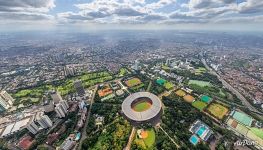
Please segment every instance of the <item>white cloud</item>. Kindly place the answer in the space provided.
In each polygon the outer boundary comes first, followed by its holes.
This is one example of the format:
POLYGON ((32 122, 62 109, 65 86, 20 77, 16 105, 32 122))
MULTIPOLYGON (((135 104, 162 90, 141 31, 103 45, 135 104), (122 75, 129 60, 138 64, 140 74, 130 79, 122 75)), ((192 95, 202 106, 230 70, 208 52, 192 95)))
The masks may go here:
POLYGON ((24 20, 32 20, 36 21, 41 20, 46 20, 53 19, 53 17, 51 15, 47 14, 51 9, 55 7, 55 5, 54 0, 0 0, 0 19, 3 20, 17 20, 15 21, 24 20))
POLYGON ((55 0, 0 0, 0 20, 11 21, 11 20, 16 21, 23 20, 35 22, 41 20, 53 21, 59 24, 77 24, 82 23, 115 24, 171 24, 194 24, 225 23, 229 22, 242 23, 247 23, 249 21, 253 23, 263 22, 256 19, 262 19, 263 11, 263 0, 247 0, 238 4, 237 5, 236 0, 190 0, 183 4, 179 1, 175 0, 161 0, 154 2, 150 2, 143 0, 93 0, 89 2, 74 5, 78 10, 70 10, 58 13, 53 16, 49 13, 51 9, 55 9, 55 0), (169 11, 164 10, 170 7, 169 11))

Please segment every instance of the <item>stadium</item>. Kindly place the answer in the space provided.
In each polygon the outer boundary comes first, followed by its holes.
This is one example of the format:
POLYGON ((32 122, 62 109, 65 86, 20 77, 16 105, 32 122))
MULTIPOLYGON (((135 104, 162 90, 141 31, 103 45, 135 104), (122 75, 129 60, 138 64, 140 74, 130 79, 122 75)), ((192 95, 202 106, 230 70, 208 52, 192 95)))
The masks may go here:
POLYGON ((159 98, 155 95, 151 93, 147 92, 138 92, 128 96, 123 102, 122 105, 122 113, 125 118, 133 125, 137 126, 137 125, 149 123, 153 125, 156 125, 160 120, 162 112, 162 104, 159 98))

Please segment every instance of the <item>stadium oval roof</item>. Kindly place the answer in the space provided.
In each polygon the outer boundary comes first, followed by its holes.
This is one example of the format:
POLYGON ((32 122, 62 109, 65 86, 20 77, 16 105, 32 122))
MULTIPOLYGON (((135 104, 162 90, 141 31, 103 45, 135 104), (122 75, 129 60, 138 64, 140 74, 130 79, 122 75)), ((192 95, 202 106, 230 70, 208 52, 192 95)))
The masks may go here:
POLYGON ((138 92, 130 95, 123 101, 122 106, 122 110, 125 116, 132 120, 137 121, 146 121, 151 119, 158 115, 158 114, 161 110, 162 106, 162 104, 159 98, 155 95, 151 93, 147 92, 138 92), (148 98, 152 101, 152 106, 148 109, 144 111, 140 112, 138 112, 132 109, 131 104, 132 106, 133 101, 137 100, 139 98, 145 98, 143 97, 148 98))

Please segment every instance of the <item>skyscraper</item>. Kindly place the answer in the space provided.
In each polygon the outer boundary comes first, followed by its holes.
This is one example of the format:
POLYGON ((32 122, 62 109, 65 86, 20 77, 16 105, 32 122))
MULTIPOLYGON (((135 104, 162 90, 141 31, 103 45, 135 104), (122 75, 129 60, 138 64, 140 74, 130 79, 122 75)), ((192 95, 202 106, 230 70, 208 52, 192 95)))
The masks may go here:
POLYGON ((32 134, 37 134, 39 130, 40 131, 41 129, 45 129, 51 127, 52 127, 53 123, 52 122, 48 116, 43 113, 45 112, 38 112, 35 116, 31 118, 31 119, 27 125, 26 129, 27 128, 32 134))
POLYGON ((76 71, 74 67, 72 66, 67 65, 67 66, 64 67, 64 74, 66 77, 70 76, 74 76, 76 71))
POLYGON ((55 104, 56 104, 63 100, 61 96, 58 92, 54 91, 52 91, 51 94, 51 96, 55 104))
POLYGON ((13 102, 16 101, 10 96, 12 95, 10 95, 5 91, 1 91, 0 94, 0 106, 1 104, 0 110, 1 108, 3 112, 5 110, 8 109, 13 106, 13 102))
POLYGON ((0 103, 1 109, 0 107, 1 110, 0 111, 4 111, 10 108, 10 106, 0 95, 0 103))
POLYGON ((69 106, 68 105, 66 101, 63 100, 61 101, 57 104, 56 105, 55 110, 57 114, 59 117, 60 118, 61 118, 65 117, 68 111, 69 106))
POLYGON ((10 95, 5 91, 1 91, 0 95, 4 100, 5 98, 5 100, 8 104, 12 106, 14 101, 16 101, 10 96, 12 95, 10 95))
POLYGON ((83 85, 82 87, 82 82, 80 80, 76 80, 74 83, 74 88, 75 86, 76 92, 77 92, 79 96, 85 96, 85 91, 83 85))
POLYGON ((172 60, 169 58, 167 59, 166 60, 165 66, 166 64, 166 66, 170 66, 172 60))
POLYGON ((34 120, 30 120, 32 121, 26 125, 28 126, 26 128, 33 134, 38 134, 36 133, 40 130, 38 126, 35 124, 34 120))
POLYGON ((68 101, 63 100, 59 102, 61 103, 63 108, 67 110, 69 107, 68 103, 66 102, 68 101))
POLYGON ((137 70, 139 70, 139 62, 140 61, 136 60, 134 65, 134 69, 137 70))
POLYGON ((53 124, 49 117, 42 112, 38 113, 37 114, 35 120, 42 128, 45 128, 52 127, 53 124))

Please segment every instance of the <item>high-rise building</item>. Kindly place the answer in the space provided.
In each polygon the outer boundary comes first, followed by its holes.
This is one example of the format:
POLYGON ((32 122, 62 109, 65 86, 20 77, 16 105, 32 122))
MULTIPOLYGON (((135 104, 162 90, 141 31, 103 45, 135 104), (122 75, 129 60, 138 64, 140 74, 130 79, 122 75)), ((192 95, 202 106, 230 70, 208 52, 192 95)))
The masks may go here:
POLYGON ((1 90, 0 95, 10 106, 12 106, 14 101, 16 101, 10 96, 12 95, 9 95, 6 91, 2 91, 1 90))
POLYGON ((76 92, 77 92, 79 96, 85 96, 85 91, 81 81, 80 80, 76 80, 74 83, 74 88, 75 86, 76 92))
POLYGON ((68 103, 66 102, 68 101, 63 100, 59 102, 61 103, 63 108, 67 110, 69 107, 68 103))
POLYGON ((10 108, 10 106, 0 95, 0 101, 1 111, 4 111, 10 108))
POLYGON ((52 126, 53 124, 49 117, 42 112, 39 113, 38 112, 35 118, 35 121, 43 128, 53 127, 52 126))
POLYGON ((60 118, 61 118, 65 117, 68 111, 69 106, 68 106, 67 102, 63 100, 64 101, 61 101, 57 104, 56 105, 55 110, 57 114, 59 117, 60 118))
POLYGON ((35 123, 34 120, 30 120, 32 121, 26 125, 28 126, 26 127, 32 134, 36 134, 40 129, 39 128, 35 123))
POLYGON ((0 109, 3 111, 7 109, 8 109, 13 106, 13 102, 16 101, 10 96, 12 95, 10 95, 5 91, 1 91, 0 94, 0 103, 1 107, 0 105, 1 108, 0 109))
POLYGON ((63 100, 61 96, 58 92, 54 91, 52 91, 51 94, 51 96, 55 104, 56 104, 63 100))
POLYGON ((139 61, 137 60, 135 60, 134 68, 135 70, 139 70, 139 61))
POLYGON ((66 77, 70 76, 74 76, 76 72, 75 68, 72 66, 71 66, 68 65, 64 67, 64 74, 66 77))
POLYGON ((170 66, 172 59, 169 59, 169 57, 166 61, 165 65, 168 66, 170 66))

